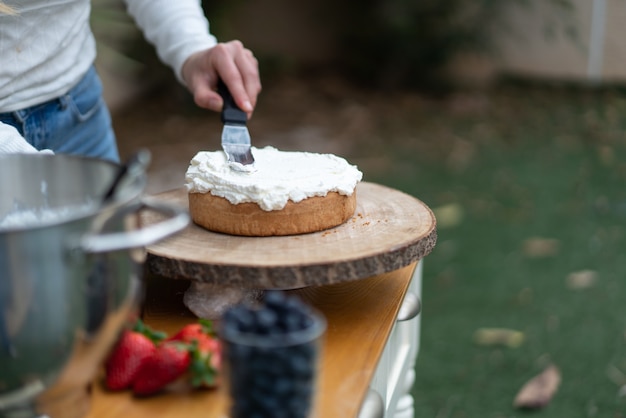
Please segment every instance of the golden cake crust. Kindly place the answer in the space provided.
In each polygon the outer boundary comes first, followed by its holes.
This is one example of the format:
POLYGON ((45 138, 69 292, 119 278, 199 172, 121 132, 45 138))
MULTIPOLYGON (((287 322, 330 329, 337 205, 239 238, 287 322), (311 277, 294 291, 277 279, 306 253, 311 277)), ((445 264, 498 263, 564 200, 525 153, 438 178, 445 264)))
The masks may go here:
POLYGON ((260 208, 258 204, 249 202, 237 204, 230 203, 227 199, 207 193, 189 193, 189 210, 194 223, 212 231, 233 235, 250 236, 276 236, 302 234, 320 231, 340 225, 352 217, 356 208, 356 190, 349 196, 340 194, 336 192, 330 192, 325 196, 310 197, 296 203, 289 200, 283 209, 279 210, 266 211, 260 208))

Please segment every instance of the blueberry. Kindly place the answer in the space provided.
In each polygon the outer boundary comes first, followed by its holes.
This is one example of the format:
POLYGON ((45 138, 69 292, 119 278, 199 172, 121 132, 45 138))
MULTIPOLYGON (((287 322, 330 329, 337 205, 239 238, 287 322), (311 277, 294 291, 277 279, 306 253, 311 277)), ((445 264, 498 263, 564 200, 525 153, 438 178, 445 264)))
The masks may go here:
POLYGON ((228 309, 223 318, 223 330, 226 341, 227 362, 231 365, 232 382, 235 387, 230 388, 236 405, 232 409, 233 418, 268 417, 276 418, 287 417, 292 418, 305 417, 310 409, 318 350, 317 343, 293 344, 298 342, 293 334, 312 326, 314 322, 313 312, 304 302, 281 291, 267 291, 261 301, 260 306, 254 308, 242 305, 228 309), (270 344, 251 347, 236 344, 228 341, 236 341, 237 334, 250 334, 261 340, 265 340, 270 344))
POLYGON ((301 316, 290 311, 287 311, 281 319, 281 324, 286 333, 294 332, 302 329, 302 320, 301 316))
POLYGON ((281 291, 271 290, 265 292, 263 299, 263 301, 267 306, 272 307, 281 307, 285 304, 286 297, 285 293, 281 291))
POLYGON ((298 312, 302 312, 304 310, 308 310, 305 305, 299 298, 295 297, 290 297, 285 299, 284 306, 285 308, 292 309, 298 312))
POLYGON ((305 378, 310 378, 313 374, 313 365, 310 360, 303 356, 294 353, 294 354, 289 360, 289 365, 294 374, 294 375, 305 378))
POLYGON ((314 325, 314 320, 312 316, 308 315, 302 315, 300 318, 300 329, 306 329, 314 325))
POLYGON ((303 417, 304 418, 307 416, 311 406, 311 403, 309 399, 304 399, 298 396, 295 396, 289 399, 288 399, 285 405, 285 408, 288 412, 290 417, 295 418, 303 417))
POLYGON ((253 354, 254 348, 246 345, 238 344, 234 344, 228 343, 226 351, 229 357, 238 360, 244 360, 248 358, 253 354))
POLYGON ((275 312, 266 308, 262 308, 264 309, 259 309, 256 313, 256 333, 263 335, 270 335, 280 333, 277 325, 278 321, 278 317, 275 312))
POLYGON ((300 398, 306 399, 310 398, 313 393, 314 389, 314 381, 311 379, 304 380, 299 380, 294 382, 293 387, 293 396, 298 397, 302 397, 300 398))
POLYGON ((233 332, 250 332, 254 331, 255 325, 255 316, 252 310, 245 306, 241 305, 236 305, 225 312, 223 319, 224 327, 224 331, 228 333, 233 332))
POLYGON ((277 397, 265 394, 266 395, 259 396, 258 400, 258 404, 261 409, 269 413, 273 413, 273 412, 281 409, 280 401, 277 397))
POLYGON ((292 380, 286 377, 282 376, 274 381, 274 389, 277 395, 282 397, 287 396, 293 391, 293 384, 292 380))
POLYGON ((273 384, 273 380, 268 375, 264 374, 255 374, 257 375, 252 375, 250 381, 251 385, 261 388, 270 388, 273 384))
POLYGON ((285 410, 281 408, 272 412, 274 413, 273 418, 291 418, 289 411, 285 410))

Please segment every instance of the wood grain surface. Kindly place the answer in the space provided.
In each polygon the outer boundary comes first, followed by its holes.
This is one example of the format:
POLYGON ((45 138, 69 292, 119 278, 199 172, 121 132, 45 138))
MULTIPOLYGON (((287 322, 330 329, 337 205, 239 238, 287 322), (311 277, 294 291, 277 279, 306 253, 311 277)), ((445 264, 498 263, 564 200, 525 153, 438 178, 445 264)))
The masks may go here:
MULTIPOLYGON (((402 268, 424 257, 430 253, 436 242, 436 221, 432 212, 424 203, 412 196, 388 187, 372 183, 362 182, 357 187, 357 206, 355 215, 344 224, 328 230, 310 234, 276 237, 241 237, 211 232, 194 224, 189 225, 185 230, 171 238, 149 247, 146 264, 149 271, 161 276, 177 279, 186 279, 218 284, 238 285, 244 288, 273 289, 291 289, 337 283, 370 277, 402 268)), ((156 195, 155 198, 188 207, 186 189, 177 189, 156 195)), ((159 221, 159 215, 152 213, 144 213, 141 221, 148 224, 159 221)))
MULTIPOLYGON (((412 264, 399 270, 356 281, 318 287, 309 287, 288 292, 299 296, 317 309, 327 318, 328 326, 324 338, 316 406, 318 418, 335 417, 349 418, 357 416, 378 362, 396 319, 399 308, 409 285, 416 264, 412 264)), ((179 418, 219 418, 226 417, 227 398, 224 389, 187 392, 172 392, 145 399, 135 399, 128 392, 110 393, 103 390, 100 381, 95 381, 91 412, 88 418, 115 418, 119 417, 138 418, 179 418)), ((151 275, 147 280, 147 288, 143 314, 145 322, 154 328, 173 333, 187 323, 194 321, 195 317, 185 307, 181 300, 189 281, 173 280, 151 275)))

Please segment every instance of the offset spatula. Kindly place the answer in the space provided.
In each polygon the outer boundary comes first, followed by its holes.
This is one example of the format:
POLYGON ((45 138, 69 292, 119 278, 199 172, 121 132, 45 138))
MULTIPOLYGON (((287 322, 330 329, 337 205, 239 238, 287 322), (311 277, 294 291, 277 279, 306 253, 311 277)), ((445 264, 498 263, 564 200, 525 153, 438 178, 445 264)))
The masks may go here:
POLYGON ((218 82, 218 92, 223 99, 224 103, 221 115, 221 119, 224 124, 221 141, 222 147, 228 158, 228 161, 238 163, 244 165, 250 165, 254 163, 254 158, 251 152, 251 139, 246 125, 247 121, 247 114, 238 107, 228 89, 221 79, 218 82))

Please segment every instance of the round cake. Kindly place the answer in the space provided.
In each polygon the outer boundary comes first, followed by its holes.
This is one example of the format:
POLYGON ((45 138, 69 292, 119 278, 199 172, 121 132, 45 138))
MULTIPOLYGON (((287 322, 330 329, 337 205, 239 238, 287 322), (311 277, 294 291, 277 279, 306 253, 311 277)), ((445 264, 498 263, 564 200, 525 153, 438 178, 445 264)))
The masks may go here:
POLYGON ((223 151, 200 152, 192 159, 186 174, 186 186, 188 193, 190 214, 195 223, 209 230, 233 235, 256 236, 294 235, 321 231, 342 224, 353 216, 356 206, 356 185, 362 178, 362 173, 344 159, 331 154, 280 151, 273 147, 253 148, 252 152, 255 159, 253 167, 229 164, 223 151))

